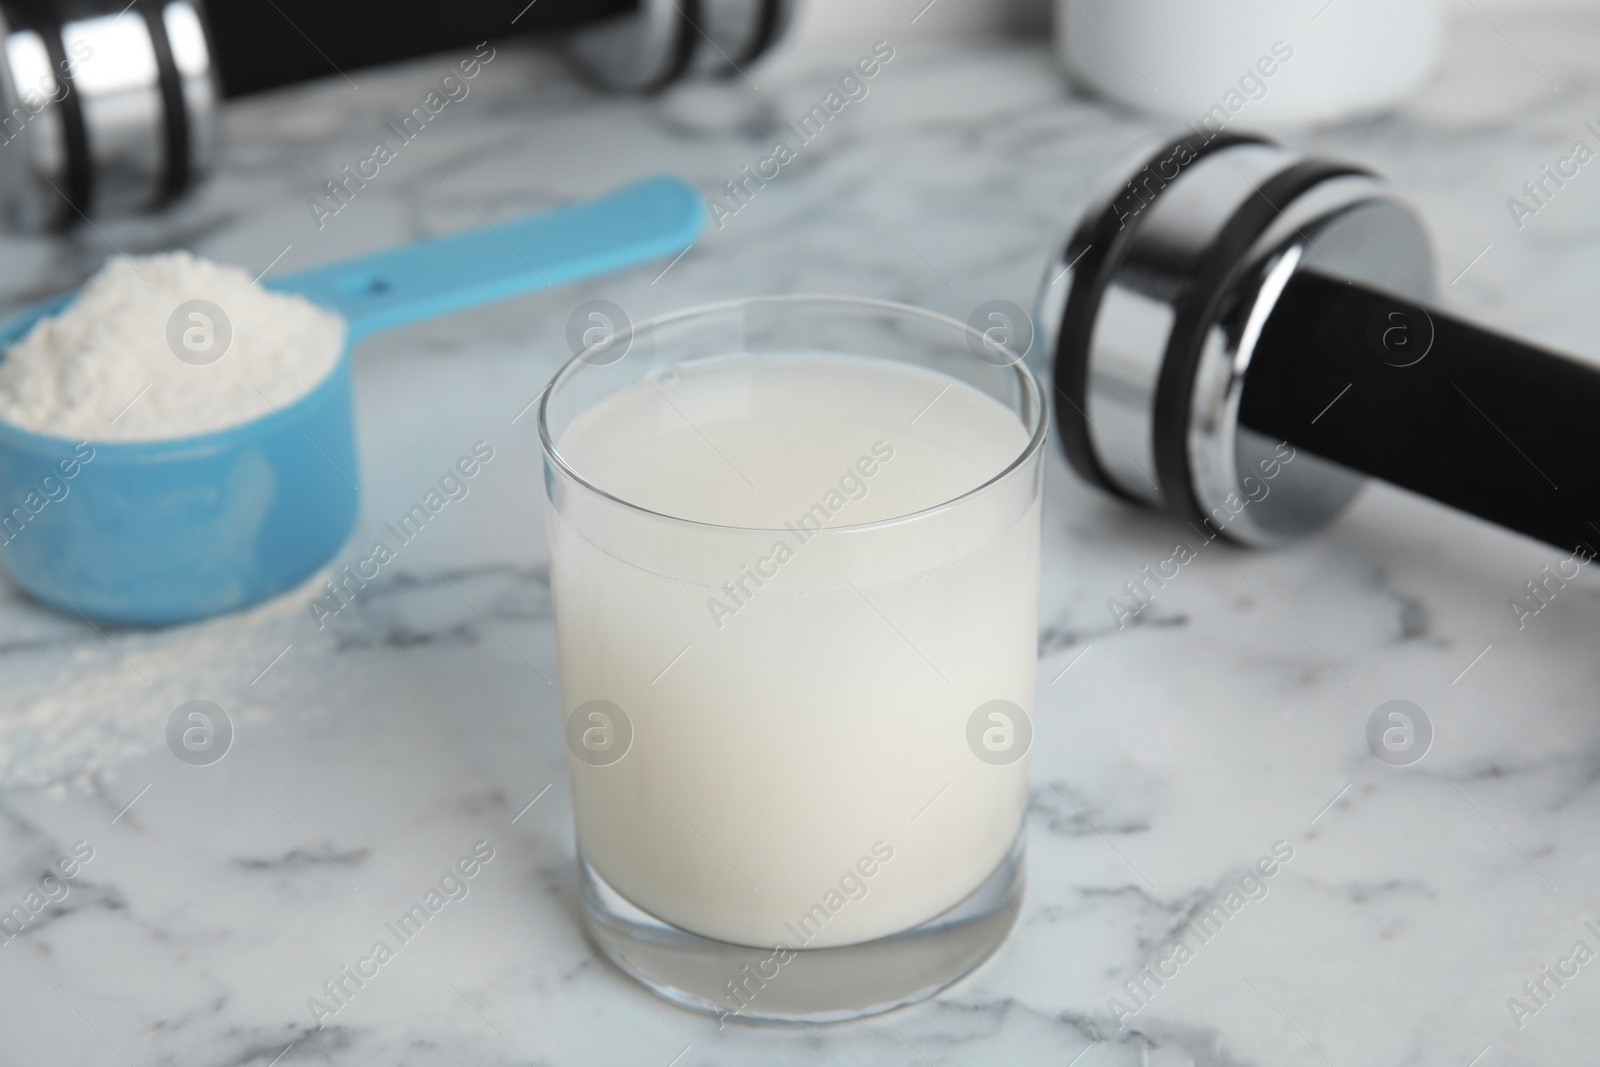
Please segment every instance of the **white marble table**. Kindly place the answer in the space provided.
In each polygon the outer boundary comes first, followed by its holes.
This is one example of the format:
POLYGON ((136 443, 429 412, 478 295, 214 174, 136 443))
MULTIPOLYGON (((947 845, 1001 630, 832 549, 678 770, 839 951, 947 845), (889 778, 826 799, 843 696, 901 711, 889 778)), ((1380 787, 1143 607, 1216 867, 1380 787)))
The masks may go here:
MULTIPOLYGON (((1038 271, 1100 170, 1157 127, 1067 95, 1042 46, 904 44, 871 90, 774 182, 659 279, 659 265, 410 329, 369 343, 356 361, 367 533, 409 505, 477 439, 493 442, 497 459, 349 611, 318 632, 300 596, 207 624, 160 631, 96 630, 0 590, 0 909, 9 910, 80 840, 93 850, 62 898, 0 949, 0 1065, 600 1064, 1159 1064, 1455 1067, 1592 1061, 1600 963, 1586 965, 1518 1028, 1506 1003, 1600 924, 1599 596, 1588 574, 1519 631, 1506 601, 1557 554, 1394 491, 1373 489, 1325 535, 1277 555, 1212 548, 1166 588, 1138 625, 1117 631, 1105 603, 1141 565, 1169 555, 1174 525, 1103 499, 1051 458, 1027 901, 1018 930, 990 964, 934 1000, 883 1019, 812 1031, 726 1027, 661 1003, 600 959, 580 935, 561 735, 549 685, 553 651, 537 457, 522 409, 562 358, 566 317, 581 300, 604 296, 636 317, 741 294, 828 290, 906 300, 962 317, 993 297, 1029 304, 1038 271), (480 839, 495 850, 470 890, 319 1030, 305 1002, 377 937, 383 923, 480 839), (1107 1005, 1191 917, 1207 911, 1278 841, 1294 857, 1119 1030, 1107 1005), (1374 760, 1363 738, 1369 714, 1393 697, 1424 707, 1438 735, 1425 761, 1396 769, 1374 760), (238 731, 231 753, 209 768, 179 763, 163 738, 173 708, 200 697, 226 708, 238 731)), ((87 229, 69 242, 5 241, 0 289, 13 304, 76 282, 107 254, 188 245, 216 258, 282 271, 559 202, 660 170, 681 172, 709 191, 767 153, 771 119, 803 112, 871 41, 752 71, 759 88, 643 102, 595 98, 546 55, 505 46, 472 90, 320 232, 304 202, 341 166, 366 155, 381 124, 425 95, 443 61, 363 73, 234 107, 221 175, 172 218, 87 229)), ((1479 19, 1459 24, 1437 84, 1395 116, 1293 141, 1374 165, 1427 206, 1450 305, 1557 345, 1594 352, 1600 329, 1600 173, 1586 169, 1519 233, 1504 201, 1600 116, 1600 15, 1503 23, 1515 47, 1479 19)))

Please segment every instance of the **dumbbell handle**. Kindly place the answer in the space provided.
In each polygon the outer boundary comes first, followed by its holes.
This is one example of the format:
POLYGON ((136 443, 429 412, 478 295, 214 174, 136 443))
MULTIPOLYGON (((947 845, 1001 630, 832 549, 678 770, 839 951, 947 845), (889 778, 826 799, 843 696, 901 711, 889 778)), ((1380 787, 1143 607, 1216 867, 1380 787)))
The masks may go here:
POLYGON ((565 30, 639 9, 639 0, 539 0, 518 11, 523 5, 496 0, 340 0, 209 0, 205 6, 224 95, 231 97, 446 50, 470 48, 479 42, 535 33, 565 30))
POLYGON ((1243 426, 1568 551, 1600 545, 1600 369, 1362 286, 1307 270, 1291 278, 1263 330, 1249 364, 1238 418, 1243 426), (1431 319, 1431 348, 1415 363, 1398 367, 1428 340, 1431 319))

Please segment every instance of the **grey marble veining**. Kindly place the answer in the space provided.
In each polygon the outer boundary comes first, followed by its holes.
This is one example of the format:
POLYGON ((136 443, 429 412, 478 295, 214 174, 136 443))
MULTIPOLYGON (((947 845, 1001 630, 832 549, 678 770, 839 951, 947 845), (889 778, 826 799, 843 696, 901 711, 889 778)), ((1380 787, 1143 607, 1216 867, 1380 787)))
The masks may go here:
MULTIPOLYGON (((1027 902, 1016 934, 982 971, 930 1002, 882 1019, 808 1032, 726 1027, 661 1003, 599 959, 580 934, 559 723, 537 456, 523 409, 562 358, 566 317, 581 300, 604 296, 639 318, 686 305, 748 294, 829 291, 907 300, 961 317, 993 297, 1029 304, 1038 273, 1101 171, 1161 127, 1068 95, 1041 45, 902 43, 870 93, 664 275, 657 265, 375 338, 356 357, 365 540, 477 440, 492 442, 497 458, 355 604, 319 632, 299 595, 203 626, 98 632, 0 588, 0 911, 22 902, 81 841, 94 855, 0 955, 0 1064, 713 1064, 1438 1065, 1587 1062, 1600 1000, 1600 961, 1586 964, 1518 1027, 1506 1003, 1600 927, 1600 719, 1595 715, 1600 597, 1587 574, 1519 630, 1506 603, 1553 553, 1404 494, 1376 487, 1323 536, 1273 555, 1210 547, 1125 630, 1105 602, 1182 535, 1167 520, 1127 510, 1079 484, 1057 458, 1049 469, 1027 902), (480 839, 496 850, 470 889, 319 1030, 305 1001, 480 839), (172 709, 195 697, 223 705, 238 728, 233 750, 213 767, 180 764, 162 739, 172 709), (1423 763, 1392 769, 1370 756, 1363 731, 1374 708, 1397 697, 1422 705, 1438 733, 1423 763), (1188 933, 1277 842, 1293 854, 1210 940, 1188 933), (1194 951, 1119 1027, 1107 1004, 1181 936, 1194 951)), ((806 109, 872 41, 782 57, 729 87, 643 101, 597 98, 547 55, 506 46, 461 100, 320 231, 305 201, 434 82, 442 61, 355 74, 232 107, 222 173, 171 217, 90 228, 63 242, 5 240, 0 292, 13 305, 76 283, 116 247, 130 253, 181 245, 245 266, 286 271, 584 196, 654 171, 680 172, 709 192, 767 153, 775 126, 806 109)), ((1575 14, 1502 22, 1515 47, 1477 18, 1457 24, 1445 70, 1397 115, 1290 139, 1300 147, 1370 163, 1420 202, 1435 232, 1445 303, 1558 346, 1597 353, 1600 171, 1584 171, 1519 232, 1505 200, 1600 117, 1600 16, 1575 14)))

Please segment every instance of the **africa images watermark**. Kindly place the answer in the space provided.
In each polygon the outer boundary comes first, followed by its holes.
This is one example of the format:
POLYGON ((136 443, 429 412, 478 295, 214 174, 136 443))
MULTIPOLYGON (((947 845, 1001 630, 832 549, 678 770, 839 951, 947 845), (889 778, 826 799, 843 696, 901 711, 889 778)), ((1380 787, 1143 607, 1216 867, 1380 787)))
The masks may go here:
POLYGON ((9 545, 19 536, 24 528, 51 503, 64 500, 70 492, 69 482, 79 474, 82 468, 93 460, 95 453, 94 447, 86 441, 77 443, 72 454, 59 459, 50 472, 40 476, 37 490, 29 490, 18 505, 8 512, 0 513, 0 544, 9 545))
POLYGON ((879 440, 870 445, 870 454, 862 456, 838 478, 836 487, 830 487, 819 501, 783 527, 793 536, 794 546, 782 539, 773 542, 769 554, 741 567, 739 575, 722 583, 721 590, 725 598, 709 597, 706 603, 713 623, 718 630, 722 629, 726 619, 735 615, 756 597, 767 581, 776 578, 781 567, 793 559, 798 551, 824 529, 829 519, 838 514, 851 502, 865 498, 869 491, 869 482, 894 456, 894 449, 887 441, 879 440))
POLYGON ((842 113, 850 103, 864 100, 870 92, 868 81, 877 76, 896 54, 894 48, 885 40, 873 45, 870 54, 861 58, 838 79, 837 88, 829 90, 822 100, 794 122, 785 123, 794 136, 793 144, 786 138, 776 142, 770 154, 756 163, 754 172, 749 164, 740 168, 740 176, 725 182, 722 188, 727 197, 726 202, 718 196, 707 197, 707 207, 716 221, 718 230, 725 228, 727 219, 736 215, 753 200, 757 192, 779 176, 781 168, 798 158, 800 150, 812 143, 835 117, 842 113))
POLYGON ((1141 568, 1139 577, 1123 582, 1128 602, 1112 597, 1107 600, 1108 609, 1119 630, 1127 627, 1153 602, 1160 590, 1182 573, 1182 568, 1198 557, 1200 550, 1216 540, 1226 526, 1250 504, 1263 502, 1272 491, 1269 484, 1296 455, 1295 449, 1285 442, 1276 445, 1273 458, 1260 460, 1258 466, 1262 476, 1247 475, 1239 482, 1246 496, 1229 491, 1220 507, 1213 508, 1211 514, 1203 520, 1204 530, 1197 548, 1188 541, 1177 543, 1172 554, 1154 565, 1146 564, 1141 568))
POLYGON ((0 121, 0 148, 6 147, 23 134, 30 124, 50 106, 61 104, 71 93, 74 76, 80 65, 93 57, 95 51, 87 41, 75 38, 67 46, 67 54, 53 66, 43 41, 36 35, 26 31, 13 34, 8 42, 8 57, 17 91, 17 104, 0 121))
POLYGON ((1260 856, 1252 868, 1241 874, 1220 898, 1196 906, 1182 924, 1181 933, 1167 941, 1157 952, 1155 960, 1121 984, 1125 999, 1114 996, 1107 999, 1107 1009, 1119 1029, 1126 1029, 1127 1021, 1144 1010, 1166 983, 1179 975, 1181 968, 1197 956, 1199 949, 1216 939, 1226 925, 1242 912, 1248 904, 1265 899, 1270 891, 1269 881, 1294 858, 1295 849, 1284 840, 1273 842, 1269 855, 1260 856))
POLYGON ((20 902, 9 910, 0 914, 0 947, 4 947, 21 934, 28 925, 51 904, 59 904, 70 895, 70 882, 80 874, 82 866, 92 861, 96 853, 88 841, 78 841, 72 846, 71 855, 58 858, 41 878, 38 886, 27 891, 20 902))
POLYGON ((387 127, 395 136, 395 143, 385 140, 378 141, 369 156, 352 165, 346 164, 335 177, 324 183, 325 193, 307 200, 307 205, 319 230, 325 228, 328 219, 338 214, 355 199, 368 182, 377 178, 383 167, 397 159, 401 150, 418 137, 429 122, 442 113, 449 104, 464 101, 470 93, 469 81, 477 76, 495 58, 496 50, 485 41, 477 45, 474 58, 463 59, 441 79, 437 88, 429 91, 420 103, 398 121, 388 120, 387 127))
POLYGON ((489 442, 481 440, 471 446, 470 454, 463 456, 437 480, 437 488, 430 487, 420 500, 393 522, 385 522, 384 529, 396 542, 392 548, 387 538, 376 539, 369 554, 339 568, 334 577, 324 582, 324 595, 308 599, 308 608, 321 631, 329 620, 354 602, 367 583, 379 577, 382 568, 398 557, 399 550, 419 537, 428 523, 450 503, 464 500, 470 493, 470 482, 495 456, 495 450, 489 442))
POLYGON ((1525 597, 1508 598, 1507 603, 1520 631, 1526 627, 1529 619, 1541 613, 1570 582, 1577 578, 1582 568, 1596 558, 1596 551, 1589 544, 1580 544, 1570 557, 1555 564, 1554 569, 1548 564, 1541 568, 1540 576, 1526 582, 1524 588, 1525 597))
MULTIPOLYGON (((1568 982, 1577 977, 1582 967, 1596 957, 1596 951, 1586 940, 1579 938, 1567 955, 1558 958, 1554 964, 1544 966, 1535 978, 1522 984, 1523 997, 1509 997, 1506 1002, 1507 1008, 1518 1031, 1525 1028, 1527 1020, 1542 1011, 1568 982)), ((1593 921, 1585 921, 1583 925, 1586 932, 1600 940, 1600 930, 1593 921)))
MULTIPOLYGON (((1568 153, 1558 158, 1553 167, 1550 163, 1542 165, 1538 174, 1523 183, 1521 189, 1526 199, 1516 196, 1508 197, 1506 202, 1511 218, 1519 231, 1525 228, 1527 219, 1537 214, 1547 206, 1567 183, 1579 175, 1581 167, 1596 157, 1597 151, 1582 139, 1575 141, 1568 153)), ((1600 139, 1600 127, 1592 120, 1585 120, 1584 128, 1600 139)))
POLYGON ((746 963, 737 976, 727 980, 724 986, 733 1009, 719 1013, 719 1030, 728 1018, 741 1015, 754 1001, 767 984, 780 976, 782 967, 794 959, 797 950, 803 948, 817 937, 829 921, 852 903, 863 899, 870 893, 870 881, 894 856, 894 848, 884 841, 879 839, 871 845, 870 855, 863 855, 837 879, 837 884, 828 888, 817 903, 794 920, 784 922, 785 937, 776 940, 771 953, 752 967, 746 963))
POLYGON ((394 921, 384 923, 384 927, 394 940, 393 946, 386 937, 376 940, 367 954, 358 958, 353 965, 343 965, 333 978, 323 982, 321 996, 307 997, 306 1005, 319 1029, 346 1007, 366 984, 378 976, 382 967, 394 959, 399 949, 414 940, 431 920, 443 911, 448 904, 464 900, 470 892, 470 883, 496 855, 494 848, 485 839, 474 843, 470 854, 461 857, 438 878, 436 887, 430 887, 419 901, 415 902, 394 921))
MULTIPOLYGON (((1272 43, 1269 54, 1261 55, 1254 65, 1243 72, 1236 86, 1230 87, 1220 100, 1194 121, 1188 123, 1202 145, 1209 143, 1222 133, 1227 125, 1252 102, 1265 98, 1269 91, 1268 81, 1294 56, 1294 48, 1281 39, 1272 43)), ((1126 190, 1113 203, 1120 229, 1152 203, 1167 183, 1177 179, 1183 168, 1201 158, 1192 142, 1184 141, 1175 146, 1167 156, 1145 167, 1141 173, 1127 183, 1126 190)))

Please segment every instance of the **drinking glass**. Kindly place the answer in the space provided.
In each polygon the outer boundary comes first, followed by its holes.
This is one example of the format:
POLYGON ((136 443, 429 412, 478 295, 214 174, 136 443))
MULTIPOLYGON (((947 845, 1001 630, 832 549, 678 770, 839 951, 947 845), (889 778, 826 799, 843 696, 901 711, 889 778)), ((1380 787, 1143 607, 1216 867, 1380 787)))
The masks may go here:
POLYGON ((727 1019, 794 1023, 844 1020, 925 998, 975 968, 1002 943, 1019 910, 1024 880, 1022 832, 1035 691, 1042 459, 1048 419, 1039 386, 1002 335, 911 307, 860 299, 782 296, 692 309, 604 335, 557 373, 539 405, 560 683, 585 920, 593 940, 619 967, 671 1001, 727 1019))

